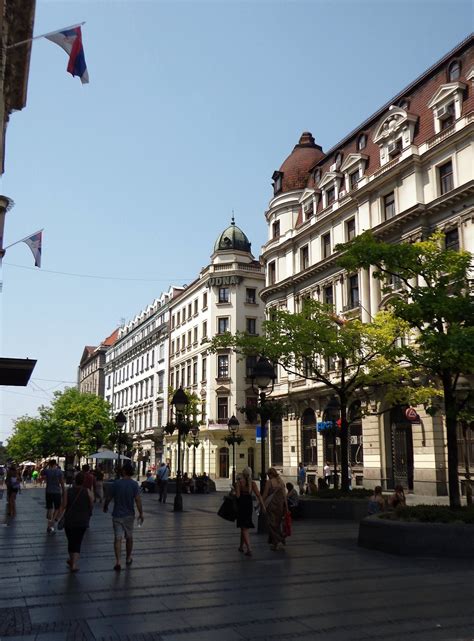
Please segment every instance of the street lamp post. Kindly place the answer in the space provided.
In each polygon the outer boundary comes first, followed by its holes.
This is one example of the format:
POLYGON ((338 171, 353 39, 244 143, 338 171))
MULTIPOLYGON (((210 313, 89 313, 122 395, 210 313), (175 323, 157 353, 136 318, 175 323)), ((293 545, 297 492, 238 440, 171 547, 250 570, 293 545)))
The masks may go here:
MULTIPOLYGON (((261 471, 260 490, 262 494, 264 490, 266 476, 265 467, 266 432, 267 414, 265 406, 267 396, 273 392, 276 375, 273 366, 265 356, 260 356, 253 369, 251 379, 252 383, 252 387, 259 397, 259 410, 261 426, 261 471)), ((258 533, 264 533, 266 530, 265 518, 260 510, 258 522, 258 533)))
POLYGON ((178 441, 178 461, 176 475, 176 492, 174 502, 174 512, 180 512, 183 510, 183 506, 181 490, 181 437, 183 430, 183 417, 186 406, 188 403, 188 398, 181 386, 174 394, 171 403, 175 407, 177 428, 178 433, 177 437, 178 441))
POLYGON ((334 482, 333 480, 334 489, 338 489, 339 482, 338 477, 337 440, 337 421, 339 418, 341 406, 339 401, 336 396, 332 395, 323 411, 323 416, 324 420, 331 421, 333 424, 332 428, 333 440, 333 451, 334 473, 334 482))
POLYGON ((142 448, 140 439, 138 439, 136 443, 136 455, 137 477, 137 481, 139 481, 140 475, 141 454, 142 448))
POLYGON ((239 422, 234 414, 228 421, 228 429, 230 434, 230 438, 232 446, 233 454, 232 484, 235 486, 236 476, 235 445, 236 443, 237 434, 239 430, 239 422))
POLYGON ((193 426, 190 431, 191 431, 191 435, 189 439, 187 444, 188 448, 193 447, 193 471, 192 473, 194 478, 196 471, 196 450, 200 443, 198 436, 199 434, 199 426, 193 426))
POLYGON ((82 437, 80 430, 75 430, 74 435, 76 442, 76 447, 77 467, 81 466, 80 465, 80 448, 79 450, 81 435, 82 437))
POLYGON ((117 465, 116 474, 117 478, 120 478, 121 470, 121 450, 122 430, 128 420, 121 410, 115 417, 114 421, 116 425, 117 431, 117 439, 118 461, 117 465))

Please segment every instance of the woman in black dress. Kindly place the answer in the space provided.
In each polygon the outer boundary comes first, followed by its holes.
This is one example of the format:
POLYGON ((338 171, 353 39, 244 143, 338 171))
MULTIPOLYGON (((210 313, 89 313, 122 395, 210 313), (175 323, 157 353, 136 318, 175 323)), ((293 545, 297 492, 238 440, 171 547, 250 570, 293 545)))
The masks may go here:
POLYGON ((237 527, 241 529, 239 552, 244 552, 248 556, 252 556, 250 544, 249 529, 255 527, 252 520, 253 510, 253 503, 252 494, 255 494, 263 511, 265 509, 260 494, 257 484, 252 479, 252 471, 250 467, 246 467, 242 472, 242 476, 238 481, 235 487, 238 505, 237 527))
POLYGON ((63 502, 62 509, 65 510, 65 517, 64 528, 68 542, 68 548, 69 558, 67 562, 71 572, 77 572, 79 568, 77 564, 80 554, 82 540, 89 525, 94 500, 92 491, 84 487, 84 472, 78 472, 75 477, 73 487, 68 489, 63 496, 63 502))

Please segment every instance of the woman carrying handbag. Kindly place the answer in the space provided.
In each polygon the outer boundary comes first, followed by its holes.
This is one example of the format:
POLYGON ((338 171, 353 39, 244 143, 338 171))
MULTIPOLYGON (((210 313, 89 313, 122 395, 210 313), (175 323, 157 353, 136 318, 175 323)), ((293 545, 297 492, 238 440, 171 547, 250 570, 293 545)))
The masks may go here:
POLYGON ((250 540, 249 529, 254 527, 252 518, 253 510, 252 492, 256 496, 260 504, 262 510, 265 510, 257 485, 252 479, 252 471, 250 467, 246 467, 242 472, 242 477, 237 481, 235 489, 237 500, 237 527, 241 529, 239 552, 244 552, 246 556, 252 556, 252 551, 250 545, 250 540))
POLYGON ((60 521, 64 521, 64 528, 68 542, 68 549, 69 557, 67 563, 71 572, 77 572, 79 569, 77 564, 79 559, 83 537, 89 525, 90 518, 92 514, 94 499, 92 492, 83 486, 85 474, 82 471, 76 474, 73 487, 64 492, 62 505, 63 515, 60 521))

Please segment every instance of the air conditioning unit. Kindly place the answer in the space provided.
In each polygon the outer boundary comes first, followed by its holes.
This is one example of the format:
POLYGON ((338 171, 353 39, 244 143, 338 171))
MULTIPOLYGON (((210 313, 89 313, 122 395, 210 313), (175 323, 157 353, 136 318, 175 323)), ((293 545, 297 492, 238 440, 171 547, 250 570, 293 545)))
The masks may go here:
POLYGON ((454 112, 453 105, 451 104, 446 106, 445 106, 438 109, 436 114, 438 119, 442 119, 441 120, 449 118, 454 112))
POLYGON ((397 152, 399 150, 399 146, 398 141, 394 141, 396 142, 392 142, 387 145, 387 150, 388 154, 392 154, 397 152))

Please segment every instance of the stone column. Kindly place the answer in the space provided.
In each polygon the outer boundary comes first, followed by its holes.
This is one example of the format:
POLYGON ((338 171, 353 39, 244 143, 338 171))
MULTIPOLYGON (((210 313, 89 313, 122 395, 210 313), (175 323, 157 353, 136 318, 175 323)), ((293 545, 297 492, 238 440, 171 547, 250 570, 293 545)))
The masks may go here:
POLYGON ((381 484, 382 472, 383 445, 381 435, 381 428, 383 433, 383 420, 378 416, 366 416, 362 422, 363 446, 364 474, 364 487, 371 488, 381 484))
POLYGON ((379 307, 381 299, 380 281, 373 276, 375 269, 372 265, 369 269, 369 293, 370 307, 369 307, 372 318, 376 315, 379 310, 379 307))
POLYGON ((361 279, 361 290, 360 294, 361 312, 361 318, 362 322, 366 323, 370 322, 373 315, 371 311, 370 298, 369 273, 369 270, 363 268, 360 273, 361 279))

